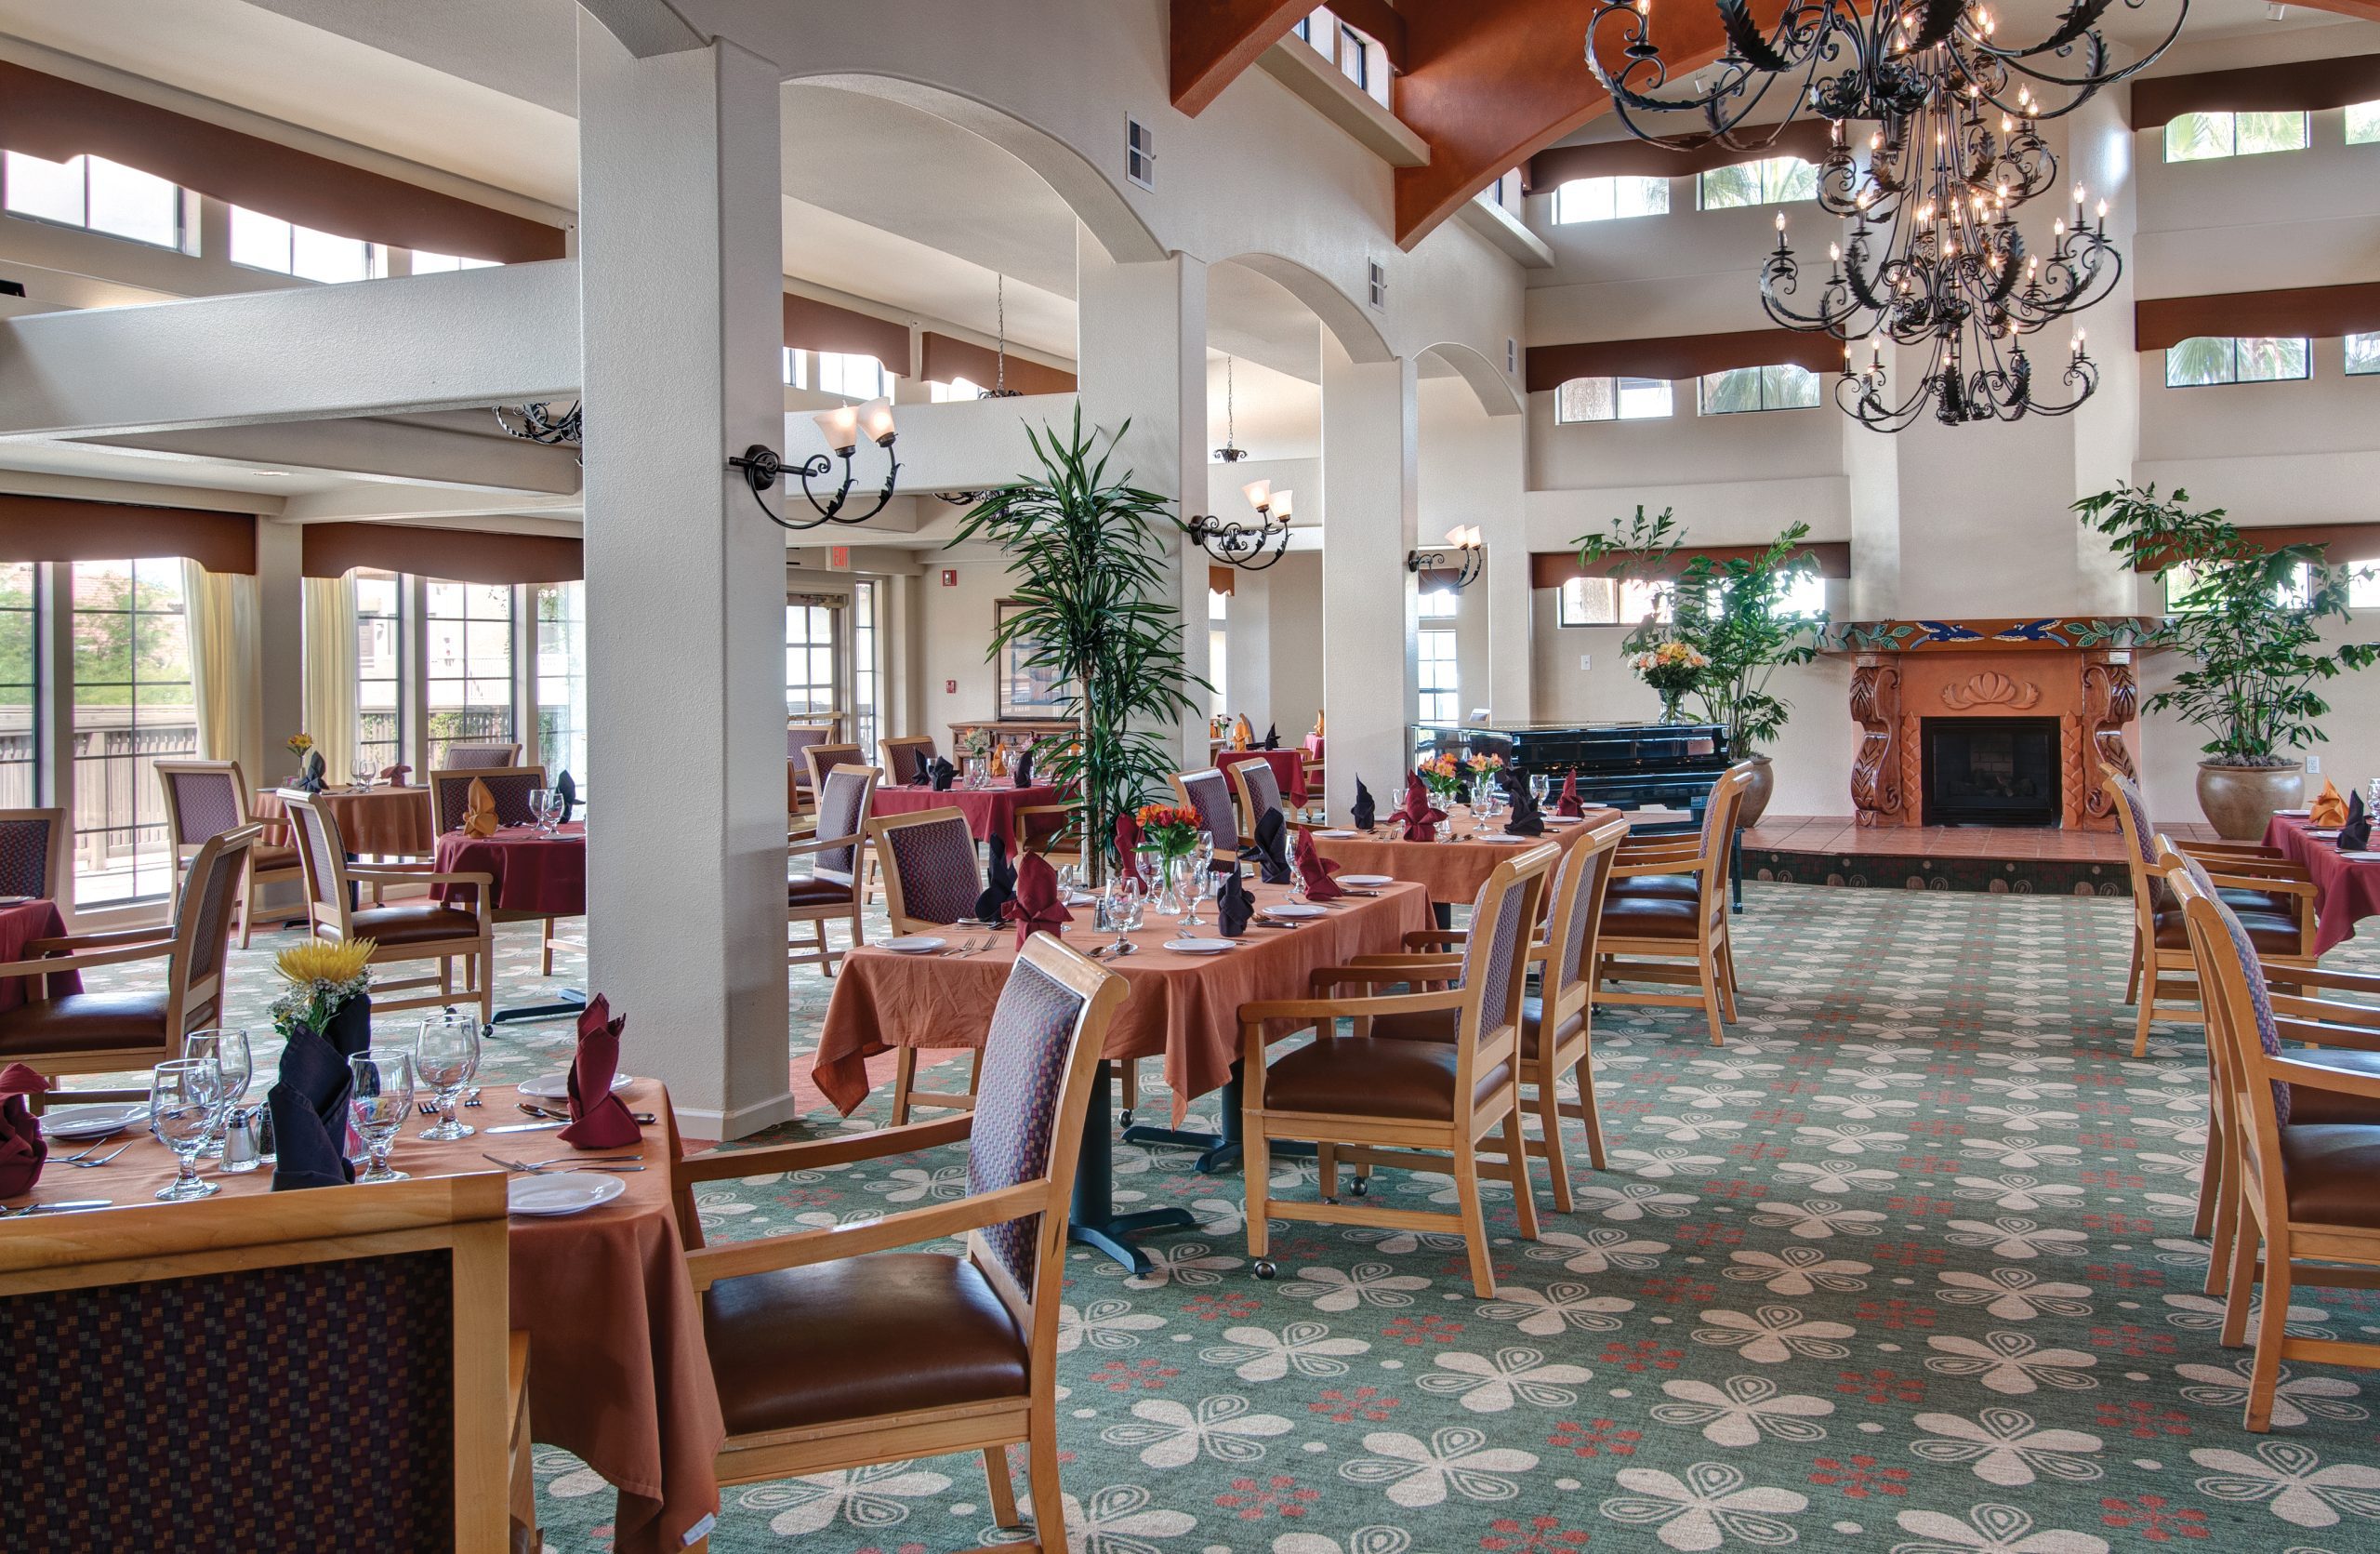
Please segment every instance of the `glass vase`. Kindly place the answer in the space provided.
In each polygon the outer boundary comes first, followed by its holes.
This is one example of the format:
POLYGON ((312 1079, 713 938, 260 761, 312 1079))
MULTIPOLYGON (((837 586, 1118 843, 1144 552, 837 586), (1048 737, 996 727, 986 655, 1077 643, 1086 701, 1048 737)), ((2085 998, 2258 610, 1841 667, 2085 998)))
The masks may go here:
POLYGON ((1665 724, 1682 724, 1687 721, 1680 704, 1685 692, 1659 692, 1663 703, 1659 722, 1665 724))

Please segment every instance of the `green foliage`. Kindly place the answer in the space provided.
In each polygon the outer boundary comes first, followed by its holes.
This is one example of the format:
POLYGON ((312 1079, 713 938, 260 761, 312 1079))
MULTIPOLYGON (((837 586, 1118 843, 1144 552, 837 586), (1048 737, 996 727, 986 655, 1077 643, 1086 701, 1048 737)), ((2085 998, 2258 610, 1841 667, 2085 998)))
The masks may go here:
POLYGON ((2074 504, 2085 526, 2105 535, 2128 566, 2154 570, 2162 580, 2179 573, 2187 606, 2167 617, 2148 644, 2174 648, 2193 663, 2143 704, 2149 712, 2172 709, 2210 737, 2201 749, 2219 764, 2253 766, 2283 766, 2290 759, 2281 753, 2320 738, 2317 721, 2330 711, 2315 684, 2380 659, 2380 645, 2347 643, 2330 652, 2321 647, 2325 621, 2347 621, 2348 570, 2328 564, 2319 546, 2295 544, 2268 551, 2215 510, 2191 511, 2183 489, 2161 501, 2154 486, 2120 485, 2074 504))
POLYGON ((1038 768, 1061 783, 1075 785, 1083 802, 1086 836, 1096 842, 1112 836, 1114 817, 1160 792, 1175 761, 1170 735, 1195 709, 1183 651, 1180 611, 1167 600, 1169 539, 1177 524, 1167 498, 1130 485, 1130 472, 1111 480, 1107 467, 1125 427, 1104 440, 1085 432, 1078 406, 1070 434, 1052 428, 1027 434, 1041 471, 991 495, 964 516, 951 544, 985 536, 1007 551, 1016 609, 996 630, 987 658, 1015 644, 1028 666, 1053 671, 1067 688, 1066 710, 1080 732, 1040 741, 1035 758, 1038 768))

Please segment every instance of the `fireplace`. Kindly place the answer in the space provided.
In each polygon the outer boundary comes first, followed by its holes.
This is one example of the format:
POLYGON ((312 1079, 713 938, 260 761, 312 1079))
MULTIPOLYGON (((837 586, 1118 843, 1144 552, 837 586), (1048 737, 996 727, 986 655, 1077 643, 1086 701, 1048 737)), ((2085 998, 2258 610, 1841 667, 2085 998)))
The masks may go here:
POLYGON ((1922 720, 1923 824, 2056 827, 2061 818, 2060 721, 2057 717, 1931 717, 1922 720))

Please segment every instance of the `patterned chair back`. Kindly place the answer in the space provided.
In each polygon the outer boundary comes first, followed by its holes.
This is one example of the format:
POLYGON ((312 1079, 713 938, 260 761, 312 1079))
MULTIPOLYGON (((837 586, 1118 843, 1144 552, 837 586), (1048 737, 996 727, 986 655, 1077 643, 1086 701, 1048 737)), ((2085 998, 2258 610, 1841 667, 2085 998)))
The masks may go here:
POLYGON ((1284 811, 1284 799, 1276 773, 1269 762, 1261 759, 1234 763, 1230 775, 1237 784, 1244 803, 1249 832, 1252 836, 1264 813, 1284 811))
POLYGON ((796 723, 787 725, 787 752, 789 759, 800 761, 804 750, 812 747, 831 741, 835 735, 830 724, 796 723))
POLYGON ((208 839, 248 823, 246 794, 237 762, 157 762, 154 766, 163 793, 169 834, 178 861, 208 839))
POLYGON ((62 808, 33 808, 30 809, 0 809, 0 895, 55 898, 65 839, 62 808))
POLYGON ((1728 910, 1726 883, 1737 822, 1745 791, 1752 781, 1753 767, 1747 762, 1729 767, 1715 783, 1707 802, 1702 831, 1699 841, 1697 871, 1700 876, 1700 898, 1705 914, 1713 917, 1723 916, 1728 910))
POLYGON ((921 750, 930 762, 936 756, 935 741, 932 737, 887 737, 879 741, 884 759, 884 781, 895 785, 909 783, 914 778, 916 754, 921 750))
POLYGON ((507 1547, 507 1272, 502 1177, 491 1173, 305 1194, 248 1195, 85 1215, 0 1251, 0 1340, 46 1379, 19 1401, 8 1518, 12 1548, 60 1549, 358 1547, 414 1554, 507 1547), (214 1399, 206 1428, 144 1428, 188 1417, 214 1399))
MULTIPOLYGON (((821 838, 862 837, 877 777, 874 768, 855 765, 840 765, 827 772, 820 791, 817 835, 821 838)), ((813 876, 847 884, 853 883, 857 870, 860 844, 856 840, 845 845, 825 849, 813 855, 813 876)))
POLYGON ((2110 767, 2103 767, 2105 787, 2115 801, 2113 807, 2125 842, 2127 862, 2132 866, 2135 889, 2156 865, 2155 829, 2149 821, 2144 797, 2135 781, 2110 767))
MULTIPOLYGON (((805 747, 797 757, 800 785, 807 793, 815 794, 823 785, 825 777, 838 766, 867 766, 862 748, 856 744, 817 743, 805 747)), ((894 774, 885 779, 897 782, 903 779, 894 774)))
POLYGON ((335 817, 306 798, 289 797, 285 801, 313 924, 344 929, 350 898, 345 877, 346 853, 335 817))
MULTIPOLYGON (((243 867, 262 829, 252 824, 209 839, 201 845, 177 903, 175 924, 177 948, 169 976, 175 997, 168 1001, 181 1007, 183 1029, 201 1029, 212 1023, 219 1006, 230 936, 241 894, 243 867)), ((168 1031, 168 1043, 178 1043, 180 1031, 168 1031)))
POLYGON ((476 769, 514 766, 519 764, 522 745, 515 743, 450 744, 446 752, 449 767, 476 769))
MULTIPOLYGON (((2175 894, 2182 899, 2186 919, 2191 916, 2189 897, 2199 897, 2211 908, 2222 936, 2202 933, 2195 921, 2188 923, 2201 987, 2220 989, 2220 994, 2205 1000, 2215 1036, 2228 1052, 2214 1060, 2216 1083, 2240 1084, 2241 1065, 2251 1038, 2266 1056, 2279 1058, 2283 1051, 2260 956, 2250 936, 2230 907, 2223 902, 2211 876, 2197 859, 2183 857, 2175 873, 2175 894), (2252 1029, 2242 1029, 2234 1012, 2244 1004, 2252 1029)), ((2287 1127, 2291 1118, 2292 1094, 2286 1082, 2270 1082, 2271 1117, 2275 1127, 2287 1127)))
POLYGON ((1211 768, 1175 776, 1174 781, 1183 804, 1197 813, 1202 830, 1209 831, 1219 853, 1237 850, 1241 835, 1229 778, 1221 770, 1211 768))
POLYGON ((1559 847, 1542 843, 1501 864, 1481 887, 1474 906, 1462 963, 1461 985, 1468 992, 1458 1039, 1464 1048, 1458 1098, 1469 1099, 1468 1078, 1479 1051, 1516 1033, 1526 984, 1528 944, 1546 881, 1559 857, 1559 847))
POLYGON ((440 835, 459 829, 468 806, 469 785, 474 778, 485 784, 494 799, 499 823, 506 826, 532 824, 536 818, 529 803, 530 792, 547 786, 545 766, 538 764, 527 766, 441 768, 429 774, 432 805, 440 835))
POLYGON ((1582 982, 1585 968, 1592 962, 1593 942, 1619 844, 1629 834, 1625 820, 1612 820, 1596 829, 1567 850, 1549 887, 1549 938, 1556 950, 1545 990, 1549 1009, 1557 996, 1582 982))
POLYGON ((914 926, 956 923, 972 917, 984 887, 974 843, 962 812, 954 808, 869 820, 887 892, 888 910, 896 931, 906 933, 914 926))

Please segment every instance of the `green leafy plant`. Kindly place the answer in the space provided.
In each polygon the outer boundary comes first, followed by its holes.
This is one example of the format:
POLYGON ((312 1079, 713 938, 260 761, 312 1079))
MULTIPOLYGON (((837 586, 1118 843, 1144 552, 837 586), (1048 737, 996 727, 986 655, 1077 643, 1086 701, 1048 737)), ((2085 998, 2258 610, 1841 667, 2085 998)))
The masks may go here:
POLYGON ((2174 711, 2210 737, 2202 748, 2214 764, 2254 767, 2288 766, 2292 759, 2282 753, 2320 739, 2317 721, 2330 711, 2315 685, 2380 659, 2380 644, 2346 644, 2328 651, 2322 645, 2325 621, 2347 621, 2350 570, 2328 564, 2320 546, 2300 544, 2267 549, 2226 518, 2223 509, 2190 510, 2187 492, 2177 487, 2167 499, 2159 499, 2155 486, 2119 485, 2073 504, 2085 526, 2109 537, 2113 550, 2134 569, 2153 571, 2167 585, 2175 607, 2144 644, 2174 648, 2192 662, 2143 703, 2145 711, 2174 711))
POLYGON ((1085 431, 1078 406, 1070 432, 1049 427, 1027 434, 1040 471, 988 496, 962 518, 952 545, 983 536, 1007 551, 1015 608, 996 630, 987 658, 1014 647, 1025 666, 1053 671, 1064 688, 1065 711, 1078 728, 1036 744, 1037 767, 1080 795, 1089 858, 1103 859, 1117 817, 1161 790, 1175 760, 1170 736, 1195 707, 1183 650, 1181 612, 1169 601, 1168 540, 1178 525, 1167 498, 1130 485, 1130 472, 1111 479, 1108 466, 1126 426, 1104 437, 1085 431))

